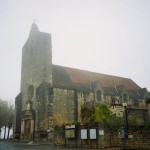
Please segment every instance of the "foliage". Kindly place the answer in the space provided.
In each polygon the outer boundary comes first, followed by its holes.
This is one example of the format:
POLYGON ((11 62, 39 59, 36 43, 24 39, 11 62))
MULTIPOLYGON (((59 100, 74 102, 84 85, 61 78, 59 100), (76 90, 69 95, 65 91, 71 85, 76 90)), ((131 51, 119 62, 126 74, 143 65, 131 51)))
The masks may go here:
POLYGON ((0 127, 4 126, 6 124, 6 120, 8 112, 7 102, 0 99, 0 121, 1 119, 0 123, 0 127))
POLYGON ((139 125, 138 124, 136 117, 128 117, 128 124, 129 128, 131 126, 139 125))
POLYGON ((144 127, 143 130, 150 130, 150 122, 147 122, 144 127))
POLYGON ((7 128, 11 128, 13 123, 14 115, 14 106, 11 104, 7 102, 9 101, 5 101, 1 99, 0 100, 0 128, 4 126, 9 127, 7 128))
POLYGON ((76 121, 71 124, 75 125, 80 125, 80 122, 76 121))
POLYGON ((108 105, 102 104, 97 105, 99 106, 92 106, 91 108, 82 110, 82 113, 83 121, 85 124, 88 123, 100 123, 104 122, 110 117, 112 112, 111 112, 107 106, 108 105))
POLYGON ((94 117, 93 119, 94 109, 94 107, 92 107, 88 109, 82 109, 82 119, 84 124, 86 124, 92 122, 93 122, 94 117))
POLYGON ((112 116, 110 117, 106 120, 106 125, 109 129, 114 130, 118 130, 118 127, 119 129, 122 125, 123 127, 123 118, 121 117, 112 116))
POLYGON ((95 122, 104 122, 110 117, 112 112, 110 110, 107 106, 108 105, 102 104, 98 105, 100 106, 95 107, 95 109, 94 118, 95 122))
POLYGON ((6 126, 8 129, 7 140, 9 137, 9 132, 12 127, 13 123, 14 115, 14 108, 12 104, 8 103, 8 101, 3 101, 5 100, 0 99, 0 130, 3 126, 5 127, 4 134, 4 141, 6 137, 6 126))

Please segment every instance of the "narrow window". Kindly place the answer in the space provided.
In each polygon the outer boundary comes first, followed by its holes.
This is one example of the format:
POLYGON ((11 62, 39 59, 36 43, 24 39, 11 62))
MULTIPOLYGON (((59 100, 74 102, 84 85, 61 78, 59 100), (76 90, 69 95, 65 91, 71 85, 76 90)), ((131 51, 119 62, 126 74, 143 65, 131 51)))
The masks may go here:
POLYGON ((101 101, 101 91, 99 89, 96 94, 97 96, 97 101, 101 101))
POLYGON ((127 94, 123 94, 123 102, 127 102, 127 94))

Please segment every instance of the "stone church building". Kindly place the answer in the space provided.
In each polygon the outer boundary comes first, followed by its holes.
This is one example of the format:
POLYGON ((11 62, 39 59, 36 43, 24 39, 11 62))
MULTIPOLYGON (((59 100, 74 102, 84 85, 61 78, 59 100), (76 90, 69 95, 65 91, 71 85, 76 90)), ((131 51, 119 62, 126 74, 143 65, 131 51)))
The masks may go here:
MULTIPOLYGON (((28 38, 22 49, 22 58, 21 79, 21 83, 20 92, 17 96, 15 102, 16 113, 14 130, 15 134, 19 136, 23 140, 30 140, 32 137, 32 133, 36 131, 47 131, 52 129, 55 125, 70 124, 77 122, 82 122, 81 115, 81 110, 83 105, 88 102, 99 102, 107 104, 111 107, 113 103, 113 105, 122 104, 123 101, 126 101, 130 107, 141 111, 141 116, 143 123, 146 115, 142 112, 147 112, 147 106, 146 108, 145 98, 147 97, 148 93, 147 89, 139 87, 135 82, 128 78, 126 78, 108 75, 72 68, 52 64, 52 52, 51 35, 47 33, 40 32, 36 24, 34 22, 31 27, 30 33, 28 38)), ((116 116, 118 112, 116 110, 116 116)))

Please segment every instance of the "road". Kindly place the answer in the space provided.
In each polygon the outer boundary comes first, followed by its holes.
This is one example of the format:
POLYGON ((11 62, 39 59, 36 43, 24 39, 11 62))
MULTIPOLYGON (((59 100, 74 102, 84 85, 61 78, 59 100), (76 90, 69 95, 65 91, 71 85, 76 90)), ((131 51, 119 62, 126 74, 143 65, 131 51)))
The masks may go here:
MULTIPOLYGON (((45 144, 35 143, 21 142, 5 141, 0 141, 0 150, 75 150, 76 148, 65 148, 57 147, 52 143, 45 144)), ((106 149, 109 150, 118 150, 118 148, 109 148, 111 149, 106 149)), ((82 149, 78 148, 76 149, 79 150, 88 150, 86 149, 82 149)), ((91 148, 90 150, 92 150, 91 148)))
POLYGON ((52 143, 46 144, 30 143, 24 142, 20 142, 4 141, 0 141, 0 150, 55 150, 53 149, 58 150, 64 150, 64 148, 59 148, 55 147, 52 143))

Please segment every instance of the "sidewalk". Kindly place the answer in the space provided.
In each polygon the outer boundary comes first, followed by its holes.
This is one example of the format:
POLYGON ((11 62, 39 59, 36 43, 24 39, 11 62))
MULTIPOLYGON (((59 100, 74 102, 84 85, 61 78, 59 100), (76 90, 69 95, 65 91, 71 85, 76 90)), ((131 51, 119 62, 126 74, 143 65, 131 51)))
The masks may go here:
MULTIPOLYGON (((41 142, 25 141, 4 141, 2 142, 9 143, 10 143, 15 146, 17 146, 21 147, 19 146, 24 147, 29 146, 33 147, 31 146, 36 147, 34 146, 39 147, 37 146, 42 147, 40 146, 44 147, 45 145, 45 148, 49 146, 52 147, 57 150, 57 149, 61 150, 65 150, 66 149, 67 150, 72 149, 70 150, 74 149, 75 150, 75 149, 80 150, 96 150, 96 148, 82 148, 80 147, 76 148, 72 148, 66 147, 66 148, 63 146, 57 146, 52 142, 51 141, 44 143, 46 142, 41 143, 41 142)), ((120 148, 98 148, 98 150, 120 150, 120 148)))
MULTIPOLYGON (((33 142, 31 141, 32 142, 27 142, 26 145, 38 145, 36 146, 40 145, 38 146, 43 145, 52 145, 57 148, 62 148, 67 150, 71 148, 70 147, 66 147, 66 148, 63 146, 57 146, 52 142, 51 141, 44 143, 37 142, 33 142)), ((95 149, 100 150, 120 150, 119 146, 118 149, 117 147, 113 148, 97 148, 99 149, 95 148, 86 148, 76 147, 78 148, 73 147, 73 149, 82 150, 97 150, 95 149)))

